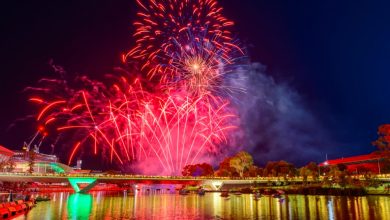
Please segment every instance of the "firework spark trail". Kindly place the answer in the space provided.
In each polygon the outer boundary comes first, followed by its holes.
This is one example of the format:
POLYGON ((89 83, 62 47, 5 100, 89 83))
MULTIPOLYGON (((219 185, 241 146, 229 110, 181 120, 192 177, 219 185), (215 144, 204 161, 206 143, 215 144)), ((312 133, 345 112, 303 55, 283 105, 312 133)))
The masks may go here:
POLYGON ((58 134, 71 133, 76 141, 72 148, 68 150, 70 154, 68 162, 70 164, 76 155, 89 151, 121 166, 128 164, 133 165, 148 163, 159 163, 159 173, 172 174, 180 174, 182 167, 199 159, 220 153, 220 146, 229 143, 230 132, 236 128, 234 121, 237 117, 230 108, 229 101, 218 93, 222 90, 231 90, 232 88, 222 83, 235 64, 238 51, 240 57, 243 52, 233 39, 229 28, 233 23, 221 15, 222 9, 215 0, 136 0, 141 10, 137 13, 138 19, 134 24, 137 30, 134 35, 135 47, 122 57, 124 62, 130 59, 141 62, 141 74, 131 74, 127 77, 115 75, 113 84, 92 80, 85 76, 78 77, 72 82, 63 78, 66 74, 62 67, 52 66, 61 73, 61 79, 42 79, 37 87, 26 88, 35 94, 30 100, 42 107, 36 118, 41 127, 58 134))
POLYGON ((222 78, 228 71, 228 67, 235 62, 237 52, 243 55, 244 53, 232 38, 232 34, 229 29, 234 23, 221 15, 222 8, 218 4, 216 0, 173 0, 161 1, 149 0, 141 1, 137 1, 141 8, 141 11, 137 13, 138 18, 134 25, 136 29, 134 36, 136 43, 133 49, 123 56, 124 63, 127 59, 135 59, 141 61, 142 65, 141 69, 147 72, 148 78, 158 78, 161 85, 166 85, 170 87, 177 87, 178 86, 198 95, 218 88, 222 86, 222 78))
POLYGON ((95 154, 100 150, 109 150, 110 161, 116 158, 118 164, 129 163, 156 158, 167 173, 180 173, 180 169, 190 161, 194 161, 199 154, 214 154, 218 144, 226 140, 226 130, 234 128, 229 121, 229 117, 234 117, 227 109, 228 102, 221 97, 213 97, 210 93, 205 97, 191 97, 175 90, 168 91, 156 94, 143 90, 140 82, 136 81, 132 84, 124 84, 122 89, 115 89, 115 93, 109 93, 110 89, 105 88, 105 95, 101 96, 101 91, 87 88, 94 88, 94 81, 87 81, 93 85, 87 85, 80 91, 73 89, 66 89, 73 92, 73 97, 66 100, 47 102, 44 97, 29 99, 41 105, 42 109, 37 118, 38 122, 46 125, 46 130, 53 129, 59 132, 74 132, 80 144, 74 145, 68 162, 70 163, 83 146, 92 146, 91 151, 95 154), (208 146, 207 151, 203 151, 197 146, 208 146), (58 121, 49 123, 54 118, 58 118, 58 121), (100 101, 94 98, 100 96, 100 101), (210 141, 213 136, 214 140, 210 141))

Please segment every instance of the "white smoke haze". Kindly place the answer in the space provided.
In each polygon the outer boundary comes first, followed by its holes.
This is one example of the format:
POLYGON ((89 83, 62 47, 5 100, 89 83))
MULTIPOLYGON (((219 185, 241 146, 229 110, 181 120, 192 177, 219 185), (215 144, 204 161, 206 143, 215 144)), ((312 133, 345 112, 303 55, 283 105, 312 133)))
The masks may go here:
POLYGON ((268 161, 281 160, 286 160, 294 163, 298 165, 303 165, 311 161, 322 161, 324 157, 327 148, 331 146, 333 141, 330 138, 327 131, 315 116, 305 104, 303 98, 292 88, 288 84, 278 83, 271 77, 267 75, 265 66, 259 63, 252 63, 239 69, 235 78, 230 79, 230 84, 234 87, 244 88, 247 92, 234 94, 233 100, 239 113, 242 132, 239 136, 243 136, 241 140, 242 148, 250 152, 258 164, 263 165, 268 161))

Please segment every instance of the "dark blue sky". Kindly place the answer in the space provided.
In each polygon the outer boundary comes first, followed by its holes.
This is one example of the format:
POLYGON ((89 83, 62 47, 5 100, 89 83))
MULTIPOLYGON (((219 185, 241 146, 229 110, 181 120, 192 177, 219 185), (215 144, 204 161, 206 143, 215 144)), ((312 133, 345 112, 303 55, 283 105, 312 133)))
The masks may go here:
MULTIPOLYGON (((389 2, 361 1, 301 1, 297 3, 290 1, 264 1, 256 0, 235 1, 220 1, 224 7, 226 16, 236 22, 235 30, 239 39, 247 46, 252 61, 261 63, 267 66, 267 73, 280 82, 286 82, 302 96, 309 108, 330 133, 333 140, 338 145, 328 150, 333 157, 367 153, 375 149, 369 143, 376 138, 376 129, 378 125, 390 122, 390 90, 388 86, 390 79, 389 59, 390 55, 390 23, 389 2)), ((39 79, 49 74, 48 62, 51 58, 71 73, 75 72, 99 76, 109 71, 119 63, 120 54, 131 47, 133 29, 131 25, 135 11, 134 0, 99 1, 95 0, 81 1, 43 1, 9 2, 1 7, 1 27, 0 46, 1 50, 0 99, 0 144, 16 149, 33 133, 33 123, 22 123, 11 129, 6 128, 16 119, 21 118, 31 112, 27 103, 27 95, 20 92, 26 87, 33 84, 39 79)))
MULTIPOLYGON (((390 29, 387 28, 390 21, 388 10, 390 3, 352 1, 341 3, 337 1, 305 1, 301 3, 289 3, 278 1, 268 1, 254 5, 248 2, 234 8, 246 8, 236 18, 238 22, 237 27, 244 38, 254 45, 251 49, 253 56, 257 60, 268 66, 270 74, 279 79, 289 81, 306 100, 316 114, 332 133, 334 139, 340 143, 338 152, 346 155, 368 152, 374 148, 369 144, 376 136, 376 127, 380 124, 389 122, 390 105, 388 101, 390 97, 390 92, 387 88, 387 84, 390 79, 388 61, 390 53, 390 29), (251 28, 246 24, 251 21, 251 28)), ((234 17, 234 10, 228 10, 231 17, 234 17)))

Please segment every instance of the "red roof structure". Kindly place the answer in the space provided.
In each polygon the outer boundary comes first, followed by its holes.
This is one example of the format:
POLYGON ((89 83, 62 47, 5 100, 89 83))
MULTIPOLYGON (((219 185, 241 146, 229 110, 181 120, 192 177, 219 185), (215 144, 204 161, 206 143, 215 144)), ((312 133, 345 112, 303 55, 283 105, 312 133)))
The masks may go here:
POLYGON ((383 154, 377 152, 373 152, 373 153, 368 154, 349 157, 341 158, 330 160, 325 161, 322 163, 318 165, 321 166, 325 166, 342 164, 346 165, 348 170, 354 172, 361 167, 363 167, 370 171, 374 173, 379 173, 380 171, 381 163, 380 161, 384 158, 383 154))
POLYGON ((376 160, 375 161, 379 160, 383 158, 383 155, 379 153, 374 152, 369 154, 349 157, 336 159, 330 160, 328 160, 320 164, 320 166, 332 165, 343 164, 358 163, 372 161, 376 160))
POLYGON ((0 145, 0 155, 4 155, 5 156, 10 157, 14 155, 14 152, 12 150, 8 150, 10 149, 3 147, 5 146, 0 145))

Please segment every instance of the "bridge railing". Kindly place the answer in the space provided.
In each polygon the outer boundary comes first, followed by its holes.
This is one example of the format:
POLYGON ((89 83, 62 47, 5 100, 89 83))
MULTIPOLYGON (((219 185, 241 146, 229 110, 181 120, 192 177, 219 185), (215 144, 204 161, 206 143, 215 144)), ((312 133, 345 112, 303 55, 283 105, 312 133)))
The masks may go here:
MULTIPOLYGON (((185 176, 151 176, 143 175, 121 174, 88 174, 70 173, 66 174, 62 173, 36 173, 14 172, 0 172, 0 176, 11 176, 15 177, 19 176, 28 177, 47 177, 80 178, 99 178, 122 179, 127 179, 164 180, 200 180, 254 180, 252 181, 261 180, 268 180, 291 181, 303 181, 303 177, 299 176, 295 177, 282 177, 284 176, 276 177, 228 177, 206 176, 197 177, 185 176)), ((390 179, 390 174, 379 174, 377 175, 373 175, 369 178, 380 179, 390 179)), ((363 175, 355 175, 351 177, 353 178, 364 179, 367 178, 363 175)), ((311 181, 316 180, 309 176, 306 180, 311 181)), ((324 176, 320 176, 319 180, 323 180, 324 176)))

